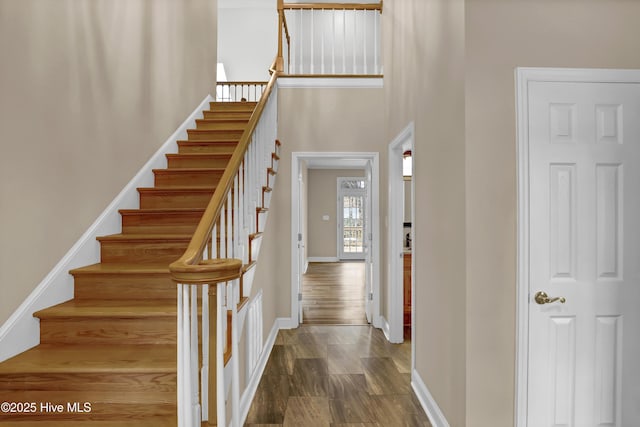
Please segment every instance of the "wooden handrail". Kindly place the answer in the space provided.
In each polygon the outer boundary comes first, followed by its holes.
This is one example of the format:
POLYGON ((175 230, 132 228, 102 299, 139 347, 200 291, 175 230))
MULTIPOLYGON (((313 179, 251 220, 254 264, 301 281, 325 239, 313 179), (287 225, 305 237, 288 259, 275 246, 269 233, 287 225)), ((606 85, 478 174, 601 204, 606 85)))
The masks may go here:
POLYGON ((382 2, 378 3, 369 3, 365 4, 357 3, 283 3, 283 8, 287 10, 309 10, 313 9, 317 10, 328 9, 335 9, 340 10, 344 9, 351 10, 377 10, 382 11, 382 2))
POLYGON ((233 85, 237 86, 244 85, 265 85, 268 83, 264 81, 222 81, 215 84, 220 85, 233 85))
POLYGON ((231 189, 235 177, 244 159, 245 153, 250 143, 253 134, 280 72, 275 71, 272 75, 262 96, 251 116, 247 126, 224 172, 184 254, 176 261, 170 265, 170 270, 173 280, 179 283, 210 284, 240 277, 242 266, 236 259, 222 259, 202 262, 202 255, 214 226, 218 219, 228 193, 231 189))

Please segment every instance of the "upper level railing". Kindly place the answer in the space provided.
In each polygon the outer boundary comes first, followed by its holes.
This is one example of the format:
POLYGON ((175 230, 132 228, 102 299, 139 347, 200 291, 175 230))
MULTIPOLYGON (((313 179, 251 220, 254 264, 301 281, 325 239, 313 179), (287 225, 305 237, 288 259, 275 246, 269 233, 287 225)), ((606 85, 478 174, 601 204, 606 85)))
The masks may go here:
POLYGON ((251 102, 258 102, 261 98, 267 86, 267 82, 259 81, 235 81, 231 82, 218 82, 216 86, 216 102, 240 102, 244 101, 251 102))
POLYGON ((282 0, 278 0, 279 23, 278 54, 277 69, 291 75, 378 75, 382 73, 381 48, 381 40, 380 36, 382 3, 286 3, 282 0))

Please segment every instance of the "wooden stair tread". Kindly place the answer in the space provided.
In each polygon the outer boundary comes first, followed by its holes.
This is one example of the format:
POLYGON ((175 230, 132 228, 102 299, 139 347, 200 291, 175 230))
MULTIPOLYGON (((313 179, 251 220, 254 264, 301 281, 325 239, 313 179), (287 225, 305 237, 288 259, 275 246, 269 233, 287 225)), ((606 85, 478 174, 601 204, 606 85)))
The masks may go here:
POLYGON ((156 214, 175 215, 187 213, 204 213, 205 209, 203 208, 149 208, 145 209, 120 209, 118 213, 132 215, 156 214))
POLYGON ((153 169, 153 173, 160 174, 166 173, 164 174, 181 173, 205 173, 218 172, 223 173, 226 168, 172 168, 168 169, 167 168, 163 169, 153 169))
POLYGON ((230 146, 234 146, 238 144, 239 140, 234 141, 224 140, 219 140, 213 139, 207 140, 204 139, 200 140, 177 140, 178 145, 211 145, 230 146))
POLYGON ((64 318, 92 318, 115 317, 137 318, 160 317, 175 317, 177 312, 177 307, 175 303, 171 304, 169 300, 146 300, 126 301, 104 300, 71 300, 39 311, 33 314, 41 319, 64 318))
POLYGON ((100 373, 157 372, 176 373, 176 345, 95 345, 71 345, 41 344, 0 364, 0 374, 31 373, 61 373, 66 372, 83 373, 100 373))
POLYGON ((139 187, 137 191, 144 192, 158 192, 156 193, 170 192, 174 193, 178 192, 213 192, 217 186, 213 185, 208 187, 198 186, 166 186, 144 187, 139 187))
POLYGON ((103 236, 98 236, 96 239, 101 242, 106 241, 140 242, 146 242, 150 241, 157 242, 178 242, 183 241, 190 242, 192 235, 188 234, 142 234, 128 233, 126 234, 115 234, 103 236))
POLYGON ((210 117, 208 118, 196 119, 196 123, 224 123, 243 124, 247 124, 250 118, 228 118, 220 117, 222 118, 214 117, 210 117))
POLYGON ((99 263, 82 267, 71 270, 70 273, 75 276, 85 274, 138 274, 142 275, 149 274, 169 274, 169 264, 163 263, 154 264, 152 263, 147 264, 133 263, 99 263))
MULTIPOLYGON (((230 159, 233 154, 227 153, 215 153, 200 152, 196 153, 170 153, 166 154, 166 158, 201 158, 222 159, 230 159)), ((193 140, 188 142, 194 142, 193 140)), ((202 140, 197 142, 203 142, 202 140)))

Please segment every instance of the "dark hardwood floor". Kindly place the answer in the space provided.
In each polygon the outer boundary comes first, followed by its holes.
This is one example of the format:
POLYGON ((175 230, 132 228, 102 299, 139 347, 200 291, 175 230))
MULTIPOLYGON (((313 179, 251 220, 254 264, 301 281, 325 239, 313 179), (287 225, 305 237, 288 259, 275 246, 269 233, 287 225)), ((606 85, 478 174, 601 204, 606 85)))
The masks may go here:
POLYGON ((347 324, 367 325, 364 302, 365 294, 364 280, 365 264, 361 262, 337 262, 335 263, 310 263, 307 271, 303 276, 303 323, 308 324, 330 324, 334 325, 347 324))
POLYGON ((380 330, 367 326, 349 326, 303 325, 296 330, 280 330, 247 418, 245 426, 329 427, 348 426, 374 427, 431 426, 410 385, 411 346, 409 341, 398 345, 389 343, 380 330))

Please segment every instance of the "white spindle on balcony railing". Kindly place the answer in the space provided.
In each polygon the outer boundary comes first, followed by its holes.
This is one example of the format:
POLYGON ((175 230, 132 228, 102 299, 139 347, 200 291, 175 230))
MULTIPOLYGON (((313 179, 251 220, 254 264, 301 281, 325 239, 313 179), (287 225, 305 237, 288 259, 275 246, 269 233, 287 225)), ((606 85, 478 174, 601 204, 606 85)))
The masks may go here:
POLYGON ((287 29, 287 39, 294 54, 286 57, 287 67, 282 69, 290 74, 304 75, 309 74, 377 75, 382 73, 379 59, 380 55, 380 14, 382 10, 382 4, 318 3, 285 3, 279 0, 278 6, 283 24, 280 31, 287 29), (289 32, 288 22, 293 23, 289 32))
POLYGON ((216 102, 240 102, 242 101, 255 102, 259 101, 267 85, 267 82, 249 81, 235 81, 231 82, 218 82, 216 86, 216 102))
MULTIPOLYGON (((277 93, 275 72, 269 84, 262 91, 263 95, 250 120, 249 124, 220 181, 189 246, 182 258, 171 265, 172 276, 178 284, 178 414, 180 427, 200 427, 202 421, 208 420, 221 426, 239 426, 241 422, 240 403, 240 364, 238 346, 253 275, 252 271, 260 244, 249 237, 263 230, 269 198, 263 197, 264 187, 273 187, 277 163, 279 144, 277 140, 277 93)), ((258 358, 247 358, 246 370, 252 370, 258 358)), ((248 328, 256 324, 262 326, 260 321, 248 322, 248 328)), ((247 330, 247 336, 256 337, 257 332, 247 330)), ((252 341, 257 347, 263 344, 252 341)))

